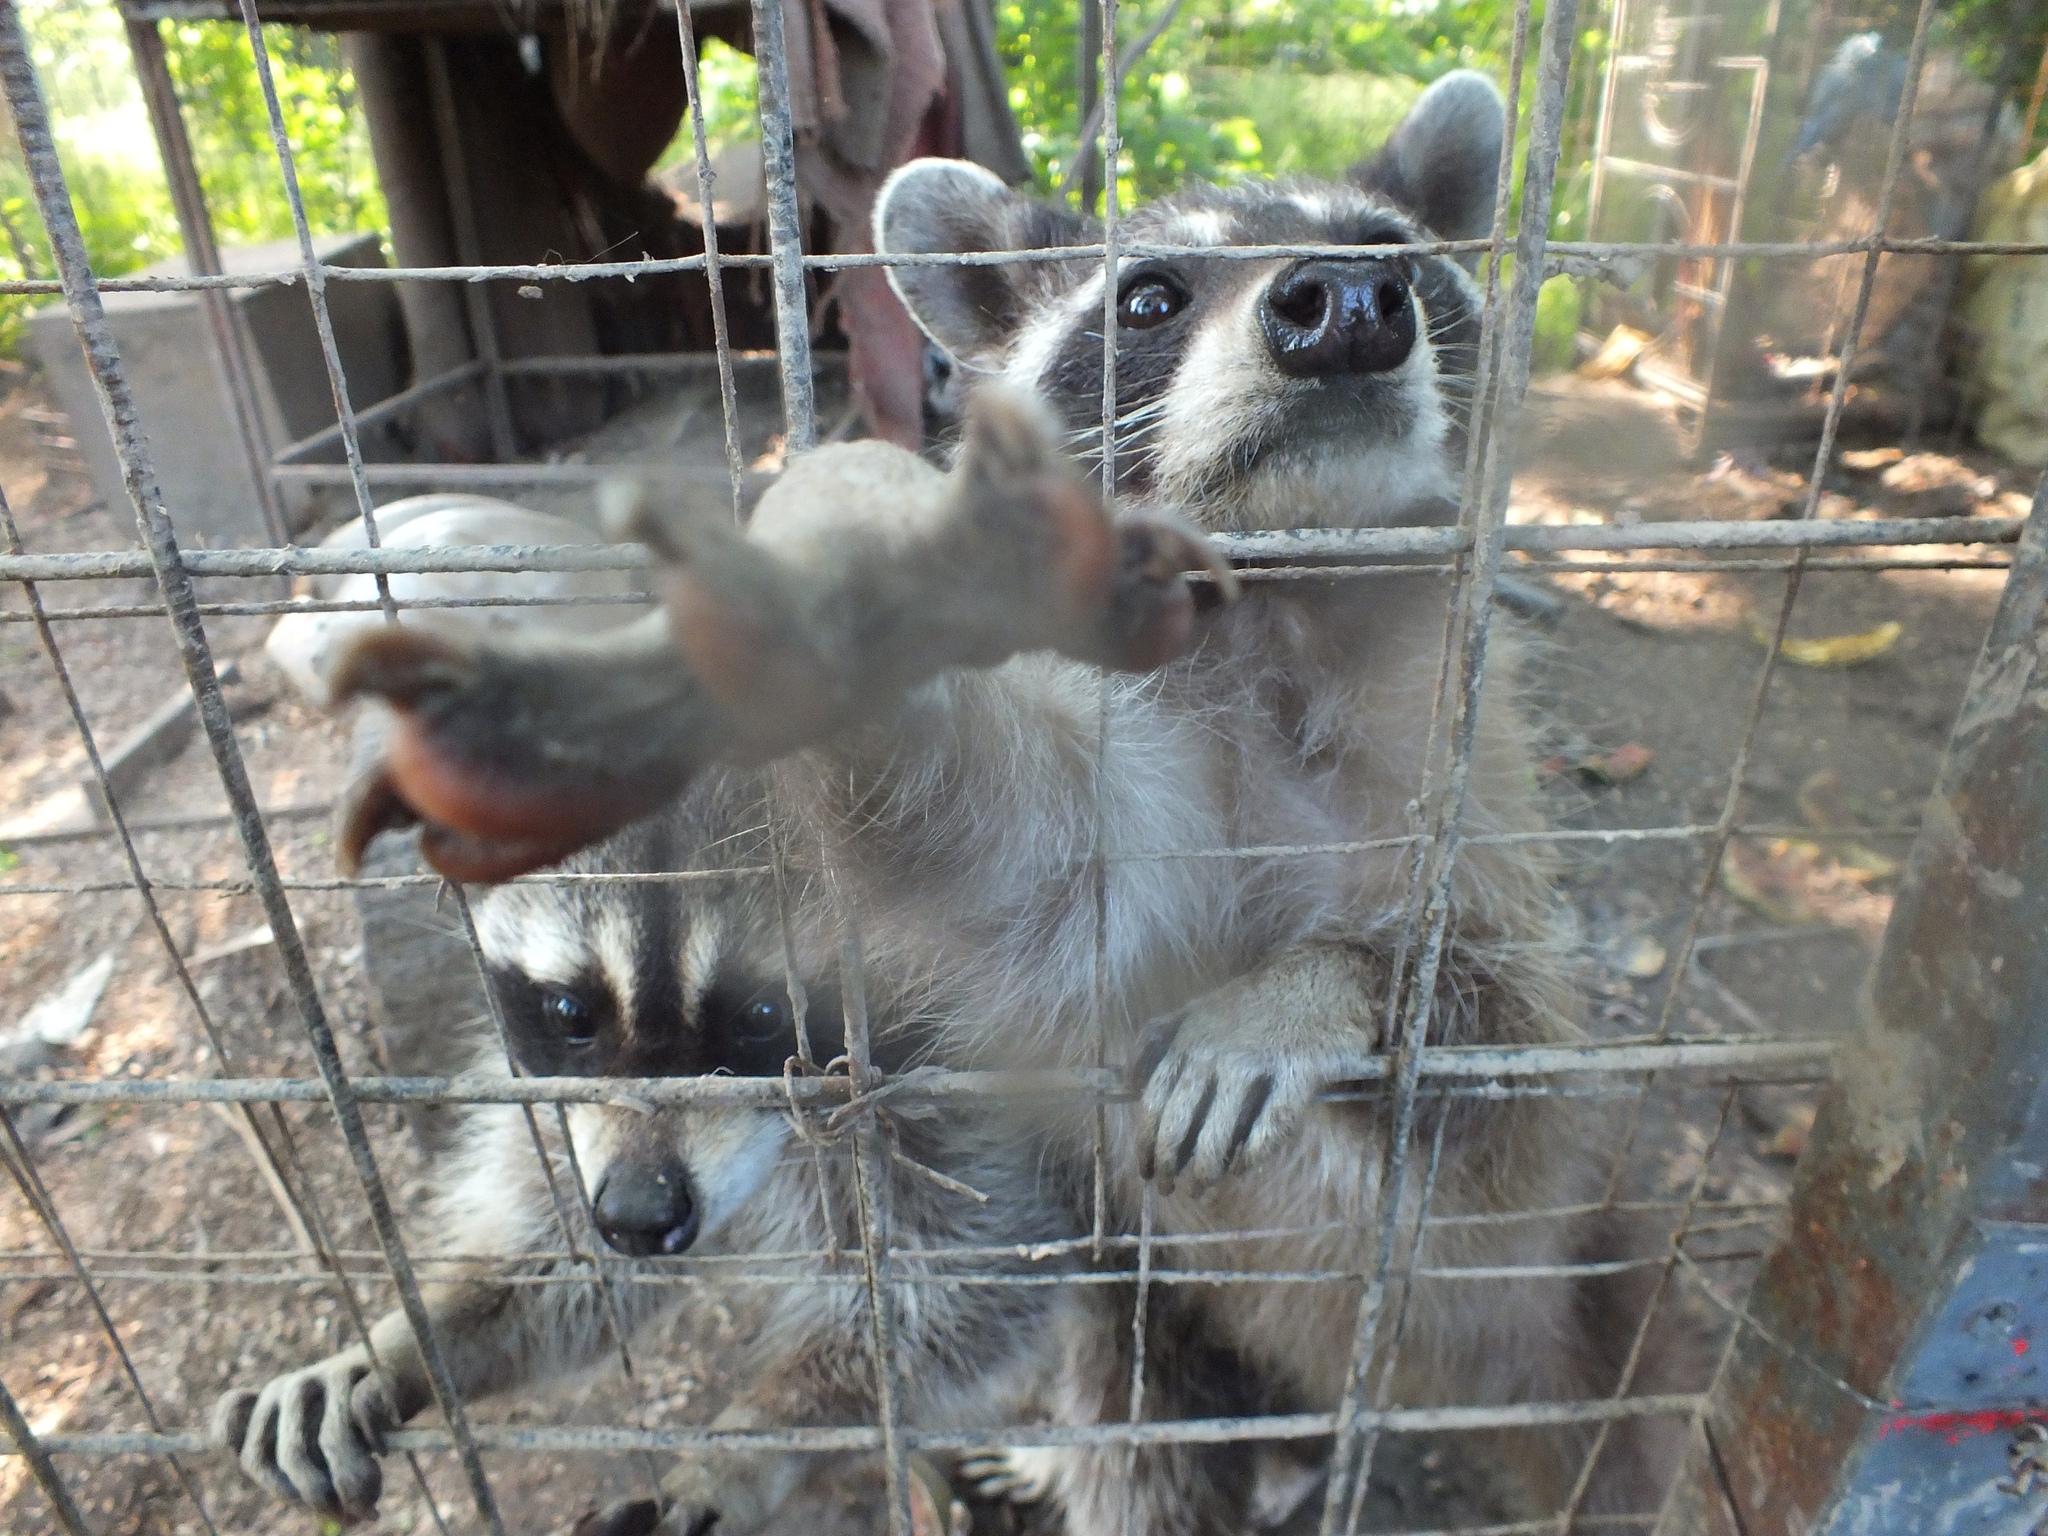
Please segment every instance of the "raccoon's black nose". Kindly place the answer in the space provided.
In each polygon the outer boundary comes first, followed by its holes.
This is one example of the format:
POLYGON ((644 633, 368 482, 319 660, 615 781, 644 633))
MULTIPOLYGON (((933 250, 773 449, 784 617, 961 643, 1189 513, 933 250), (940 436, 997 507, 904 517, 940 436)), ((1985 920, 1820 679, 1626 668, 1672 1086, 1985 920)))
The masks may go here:
POLYGON ((600 1182, 594 1203, 597 1226, 605 1242, 616 1251, 633 1256, 676 1255, 688 1250, 697 1235, 700 1217, 689 1192, 687 1174, 679 1161, 669 1159, 653 1163, 625 1161, 612 1165, 600 1182))
POLYGON ((1280 370, 1297 377, 1379 373, 1395 369, 1411 354, 1416 338, 1415 308, 1407 275, 1392 263, 1373 259, 1335 260, 1307 259, 1294 264, 1269 286, 1262 303, 1262 322, 1269 351, 1280 370))

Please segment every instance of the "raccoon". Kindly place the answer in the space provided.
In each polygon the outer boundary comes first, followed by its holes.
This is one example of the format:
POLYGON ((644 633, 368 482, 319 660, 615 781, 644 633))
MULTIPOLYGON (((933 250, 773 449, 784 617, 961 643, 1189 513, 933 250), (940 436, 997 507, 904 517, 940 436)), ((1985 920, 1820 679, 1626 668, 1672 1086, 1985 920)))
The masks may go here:
MULTIPOLYGON (((871 968, 931 1019, 933 1059, 955 1066, 1127 1065, 1133 1102, 1108 1108, 1108 1191, 1117 1223, 1185 1242, 1233 1282, 1169 1288, 1192 1315, 1163 1345, 1237 1361, 1248 1401, 1329 1412, 1344 1394, 1358 1309, 1387 1210, 1413 1211, 1425 1156, 1404 1189, 1378 1187, 1390 1125, 1383 1100, 1327 1100, 1388 1043, 1410 881, 1408 849, 1431 742, 1447 588, 1432 575, 1383 573, 1371 579, 1265 582, 1199 615, 1192 652, 1148 673, 1103 673, 1075 649, 944 672, 843 715, 840 735, 784 754, 764 770, 779 808, 826 856, 860 919, 871 968), (1331 1278, 1308 1285, 1258 1277, 1314 1270, 1331 1278)), ((1436 82, 1350 186, 1295 182, 1198 189, 1133 212, 1111 295, 1097 258, 891 268, 909 312, 976 382, 967 402, 1024 395, 1059 420, 1083 463, 1106 470, 1133 518, 1186 517, 1207 531, 1422 525, 1451 517, 1480 333, 1479 297, 1467 271, 1447 256, 1231 256, 1231 247, 1395 245, 1478 234, 1493 203, 1505 112, 1490 82, 1464 71, 1436 82), (1119 405, 1105 466, 1099 427, 1105 315, 1113 306, 1119 405)), ((1419 1277, 1388 1388, 1413 1406, 1580 1398, 1610 1390, 1646 1297, 1556 1273, 1613 1238, 1571 1211, 1597 1199, 1598 1116, 1585 1099, 1431 1100, 1419 1131, 1439 1147, 1429 1268, 1490 1270, 1496 1278, 1419 1277)), ((1524 836, 1467 844, 1457 866, 1428 1036, 1433 1044, 1552 1045, 1580 1037, 1568 924, 1542 853, 1530 749, 1499 657, 1478 713, 1461 829, 1524 836)), ((1078 1531, 1242 1529, 1252 1515, 1248 1482, 1208 1475, 1207 1452, 1159 1447, 1128 1467, 1121 1450, 1034 1453, 1030 1469, 1078 1531)), ((1093 221, 1022 198, 969 164, 923 160, 893 174, 876 205, 876 250, 898 256, 1089 246, 1101 233, 1093 221)), ((858 487, 844 447, 796 460, 759 503, 745 541, 761 553, 811 548, 828 525, 844 551, 902 548, 905 514, 858 487)), ((648 761, 649 715, 586 655, 573 691, 544 667, 493 673, 529 729, 573 721, 585 749, 648 761)), ((1588 1510, 1624 1514, 1645 1507, 1677 1445, 1675 1425, 1618 1421, 1588 1510)), ((921 564, 851 636, 971 612, 985 569, 921 564)), ((1573 1436, 1496 1435, 1487 1460, 1512 1463, 1532 1515, 1556 1510, 1574 1477, 1573 1436)), ((1114 1416, 1128 1386, 1116 1347, 1067 1349, 1048 1401, 1073 1420, 1114 1416)), ((442 803, 494 812, 528 786, 494 759, 442 803)), ((418 712, 413 728, 450 762, 477 754, 460 708, 418 712)), ((671 601, 676 633, 722 632, 724 608, 671 601)), ((1070 1165, 1083 1163, 1083 1127, 1054 1123, 1045 1131, 1070 1165)), ((1645 1361, 1638 1390, 1664 1385, 1663 1362, 1645 1361)), ((772 634, 773 607, 733 635, 772 634)), ((1147 1357, 1163 1381, 1187 1362, 1147 1357)), ((706 646, 698 661, 747 677, 706 646)))
MULTIPOLYGON (((772 835, 759 782, 735 772, 707 777, 664 813, 567 862, 568 874, 694 871, 687 881, 506 885, 483 895, 474 909, 484 957, 517 1068, 534 1075, 780 1077, 791 1057, 827 1064, 845 1051, 831 933, 811 874, 795 865, 781 897, 760 877, 715 875, 766 864, 772 835), (799 1016, 784 977, 787 953, 807 1003, 799 1016)), ((610 1270, 622 1276, 685 1254, 763 1255, 746 1272, 771 1283, 739 1370, 743 1392, 715 1421, 718 1428, 875 1422, 871 1323, 855 1225, 853 1157, 847 1141, 807 1142, 787 1112, 750 1107, 636 1105, 627 1091, 611 1102, 570 1106, 566 1118, 575 1158, 553 1143, 545 1172, 517 1106, 473 1106, 437 1172, 433 1231, 444 1252, 513 1261, 527 1281, 566 1269, 550 1182, 571 1191, 579 1168, 610 1270)), ((882 1198, 896 1266, 911 1280, 894 1288, 904 1343, 900 1375, 907 1423, 952 1428, 1015 1422, 1045 1389, 1048 1344, 1093 1297, 1068 1287, 942 1284, 947 1277, 1058 1273, 1067 1259, 1026 1261, 1014 1247, 1075 1235, 1074 1203, 1029 1128, 980 1107, 895 1117, 882 1198), (980 1248, 971 1262, 946 1250, 980 1248)), ((432 1405, 431 1384, 404 1313, 394 1310, 361 1345, 218 1402, 213 1434, 264 1487, 330 1518, 365 1517, 379 1501, 384 1434, 432 1405)), ((508 1391, 598 1362, 609 1344, 608 1312, 591 1282, 509 1283, 482 1258, 475 1275, 428 1284, 427 1309, 464 1398, 508 1391)), ((684 1457, 663 1482, 663 1508, 635 1501, 604 1516, 606 1532, 701 1532, 716 1513, 722 1529, 752 1529, 797 1484, 807 1457, 711 1452, 684 1457)), ((914 1010, 880 1006, 873 1028, 876 1066, 899 1072, 921 1059, 926 1029, 914 1010)), ((682 1289, 621 1282, 611 1288, 626 1328, 643 1327, 682 1289)), ((478 1048, 477 1072, 507 1071, 496 1038, 478 1048)))

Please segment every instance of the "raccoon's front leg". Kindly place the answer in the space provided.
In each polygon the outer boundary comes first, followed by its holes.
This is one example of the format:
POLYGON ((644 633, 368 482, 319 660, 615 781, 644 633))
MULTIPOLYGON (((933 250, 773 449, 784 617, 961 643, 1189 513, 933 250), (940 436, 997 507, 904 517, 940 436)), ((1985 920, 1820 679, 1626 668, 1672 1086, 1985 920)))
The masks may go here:
POLYGON ((1141 1097, 1137 1157, 1141 1177, 1201 1186, 1213 1183, 1234 1167, 1257 1161, 1294 1127, 1317 1094, 1333 1083, 1362 1075, 1378 1042, 1386 970, 1376 958, 1358 947, 1331 943, 1296 947, 1154 1022, 1143 1032, 1132 1071, 1132 1088, 1141 1097))

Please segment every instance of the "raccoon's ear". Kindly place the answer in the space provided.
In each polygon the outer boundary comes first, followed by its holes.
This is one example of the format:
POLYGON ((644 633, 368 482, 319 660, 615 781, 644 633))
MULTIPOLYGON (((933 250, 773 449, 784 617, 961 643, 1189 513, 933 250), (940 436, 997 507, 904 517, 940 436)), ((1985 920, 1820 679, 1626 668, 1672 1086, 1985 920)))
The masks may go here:
MULTIPOLYGON (((890 175, 878 195, 874 219, 874 249, 884 255, 926 255, 1036 249, 1090 244, 1098 237, 1095 222, 1017 194, 987 169, 962 160, 918 159, 890 175)), ((990 368, 1033 308, 1074 283, 1087 269, 1087 263, 1038 261, 997 265, 904 266, 888 268, 890 283, 916 322, 948 353, 972 367, 990 368)))
POLYGON ((1457 70, 1445 75, 1426 89, 1378 153, 1350 169, 1349 179, 1362 188, 1388 197, 1440 239, 1471 239, 1490 233, 1498 182, 1499 158, 1506 128, 1504 99, 1492 80, 1475 70, 1457 70))

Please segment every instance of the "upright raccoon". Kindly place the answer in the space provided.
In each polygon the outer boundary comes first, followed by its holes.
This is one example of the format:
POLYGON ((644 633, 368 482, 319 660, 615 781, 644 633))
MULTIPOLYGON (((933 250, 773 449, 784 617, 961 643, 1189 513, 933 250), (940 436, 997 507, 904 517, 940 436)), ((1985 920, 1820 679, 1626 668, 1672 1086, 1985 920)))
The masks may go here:
MULTIPOLYGON (((1322 1101, 1385 1042, 1441 653, 1446 587, 1432 576, 1262 582, 1234 607, 1210 614, 1192 655, 1142 678, 1042 654, 943 675, 770 769, 780 805, 824 847, 858 911, 874 974, 919 994, 949 1064, 1129 1062, 1138 1102, 1110 1113, 1110 1187, 1120 1219, 1136 1226, 1150 1183, 1159 1234, 1201 1238, 1202 1265, 1252 1278, 1183 1292, 1201 1308, 1201 1339, 1250 1364, 1261 1392, 1302 1411, 1336 1407, 1383 1206, 1420 1193, 1378 1187, 1389 1123, 1384 1103, 1322 1101), (1256 1275, 1327 1274, 1314 1284, 1257 1281, 1256 1275)), ((1198 190, 1133 213, 1123 240, 1195 251, 1125 257, 1115 275, 1115 483, 1137 516, 1179 511, 1212 530, 1417 524, 1448 518, 1480 319, 1471 279, 1445 257, 1230 255, 1229 247, 1396 245, 1477 233, 1491 204, 1504 121, 1498 92, 1463 72, 1437 82, 1351 187, 1290 183, 1198 190)), ((1408 1405, 1571 1399, 1607 1391, 1639 1316, 1635 1301, 1561 1274, 1600 1235, 1568 1214, 1589 1199, 1599 1126, 1583 1099, 1433 1102, 1422 1133, 1442 1133, 1426 1274, 1411 1294, 1392 1397, 1408 1405)), ((1038 399, 1087 451, 1098 443, 1106 293, 1099 259, 904 265, 891 273, 912 313, 968 369, 1038 399)), ((1548 1044, 1578 1036, 1563 917, 1537 846, 1525 837, 1468 842, 1457 866, 1429 1037, 1435 1044, 1548 1044)), ((878 202, 876 250, 903 257, 1094 244, 1093 222, 1019 198, 970 165, 920 161, 895 174, 878 202)), ((1159 1448, 1144 1455, 1129 1489, 1121 1451, 1034 1457, 1077 1533, 1117 1530, 1134 1502, 1142 1530, 1241 1529, 1244 1517, 1191 1502, 1214 1495, 1197 1452, 1159 1448)), ((760 505, 746 540, 758 550, 897 547, 902 516, 881 498, 848 499, 847 448, 797 459, 760 505)), ((558 667, 492 672, 528 729, 571 720, 583 738, 647 757, 648 715, 614 667, 588 655, 558 667)), ((1466 834, 1538 834, 1530 756, 1498 664, 1480 709, 1461 826, 1466 834)), ((1611 1439, 1595 1511, 1641 1508, 1673 1437, 1630 1420, 1611 1439)), ((408 729, 431 749, 461 755, 464 689, 424 666, 381 690, 412 707, 408 729)), ((490 763, 440 803, 490 837, 556 802, 509 793, 490 763)), ((1062 1413, 1084 1420, 1118 1412, 1113 1350, 1076 1350, 1055 1395, 1062 1413)), ((1535 1513, 1556 1508, 1576 1468, 1552 1441, 1518 1457, 1535 1513)), ((972 601, 938 568, 873 629, 972 601)), ((669 609, 674 634, 716 639, 735 604, 686 595, 669 609)), ((748 668, 712 643, 691 653, 708 686, 748 668)))

